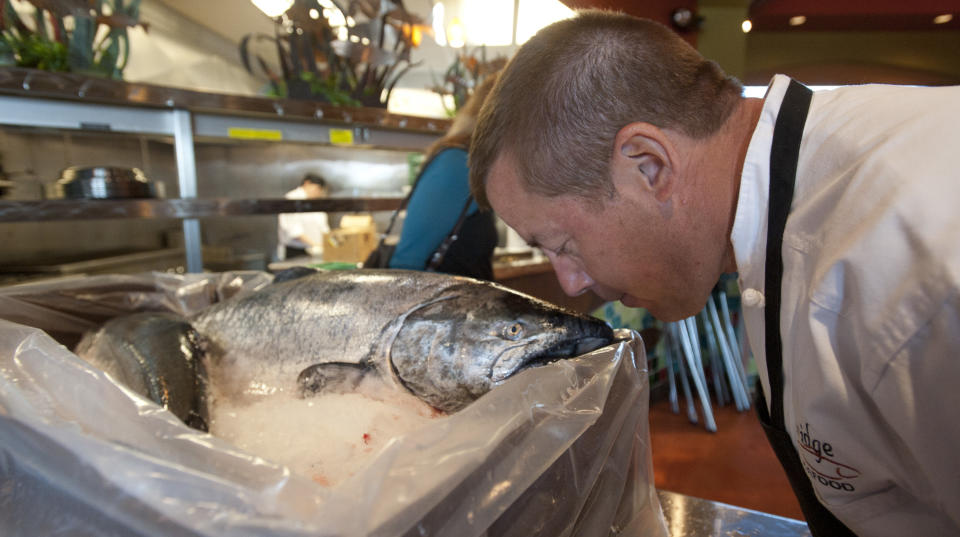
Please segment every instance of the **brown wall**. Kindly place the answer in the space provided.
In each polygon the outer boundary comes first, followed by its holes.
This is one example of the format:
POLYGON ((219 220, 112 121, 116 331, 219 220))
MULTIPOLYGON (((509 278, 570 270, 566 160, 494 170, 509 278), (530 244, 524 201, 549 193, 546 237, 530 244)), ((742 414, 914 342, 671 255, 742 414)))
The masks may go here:
POLYGON ((791 75, 808 84, 852 84, 869 82, 903 84, 960 84, 960 31, 916 32, 752 32, 747 37, 745 84, 766 84, 771 76, 777 72, 791 75))

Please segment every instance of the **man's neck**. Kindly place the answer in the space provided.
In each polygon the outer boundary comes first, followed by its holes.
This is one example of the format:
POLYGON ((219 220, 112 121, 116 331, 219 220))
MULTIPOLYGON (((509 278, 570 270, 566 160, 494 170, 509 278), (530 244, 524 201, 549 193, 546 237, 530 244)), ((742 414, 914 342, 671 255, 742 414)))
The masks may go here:
POLYGON ((734 224, 739 196, 740 182, 747 151, 762 110, 763 99, 747 98, 742 100, 718 133, 709 140, 710 150, 706 153, 710 155, 714 167, 715 191, 714 195, 725 204, 726 212, 724 221, 728 240, 724 264, 725 272, 736 272, 737 268, 732 245, 729 239, 734 224))

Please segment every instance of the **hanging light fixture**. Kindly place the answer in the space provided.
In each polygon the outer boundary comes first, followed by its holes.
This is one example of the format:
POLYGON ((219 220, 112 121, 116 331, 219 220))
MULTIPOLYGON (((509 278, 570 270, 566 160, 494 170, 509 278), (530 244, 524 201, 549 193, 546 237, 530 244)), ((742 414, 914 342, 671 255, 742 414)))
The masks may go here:
POLYGON ((251 0, 254 5, 269 17, 274 18, 281 16, 291 7, 295 0, 251 0))
POLYGON ((464 26, 459 17, 454 17, 446 30, 446 36, 449 46, 456 48, 464 47, 466 42, 464 26))
POLYGON ((703 22, 704 18, 690 9, 685 7, 673 9, 670 15, 670 20, 674 28, 682 32, 698 31, 703 22))
POLYGON ((443 2, 437 2, 432 9, 432 27, 435 40, 439 46, 446 46, 447 42, 444 28, 445 10, 443 2))

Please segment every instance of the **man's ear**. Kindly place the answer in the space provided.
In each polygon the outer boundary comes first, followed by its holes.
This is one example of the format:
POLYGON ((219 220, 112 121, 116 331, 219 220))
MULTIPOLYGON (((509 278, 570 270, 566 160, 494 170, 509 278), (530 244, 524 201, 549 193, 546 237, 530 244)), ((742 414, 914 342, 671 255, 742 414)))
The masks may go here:
POLYGON ((638 122, 625 125, 616 135, 613 158, 614 169, 618 171, 616 176, 624 180, 632 182, 652 193, 658 201, 665 202, 671 197, 674 186, 674 148, 664 131, 649 123, 638 122))

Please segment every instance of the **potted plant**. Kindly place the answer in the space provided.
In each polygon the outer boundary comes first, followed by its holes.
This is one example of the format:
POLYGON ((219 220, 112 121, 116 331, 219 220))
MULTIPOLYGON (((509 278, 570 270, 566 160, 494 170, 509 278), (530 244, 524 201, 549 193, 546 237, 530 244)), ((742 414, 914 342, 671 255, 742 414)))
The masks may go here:
POLYGON ((436 82, 432 90, 440 95, 447 115, 452 118, 464 104, 475 88, 481 84, 486 77, 501 70, 506 64, 507 58, 501 55, 489 60, 487 58, 486 47, 482 44, 471 52, 466 49, 457 55, 445 72, 441 82, 436 82), (446 96, 452 98, 453 106, 448 108, 446 96))
POLYGON ((431 31, 420 18, 406 11, 401 0, 351 0, 345 3, 340 0, 295 0, 289 9, 275 20, 275 35, 250 34, 240 42, 240 56, 247 70, 253 74, 260 70, 268 77, 272 95, 294 98, 315 99, 341 105, 385 107, 395 83, 415 64, 410 61, 410 53, 419 43, 423 33, 431 31), (251 50, 255 42, 267 42, 275 48, 279 62, 279 72, 251 50))
POLYGON ((0 0, 0 64, 54 71, 69 72, 120 79, 129 57, 128 28, 139 25, 147 27, 138 21, 140 0, 26 0, 33 8, 32 17, 20 17, 10 0, 0 0))

